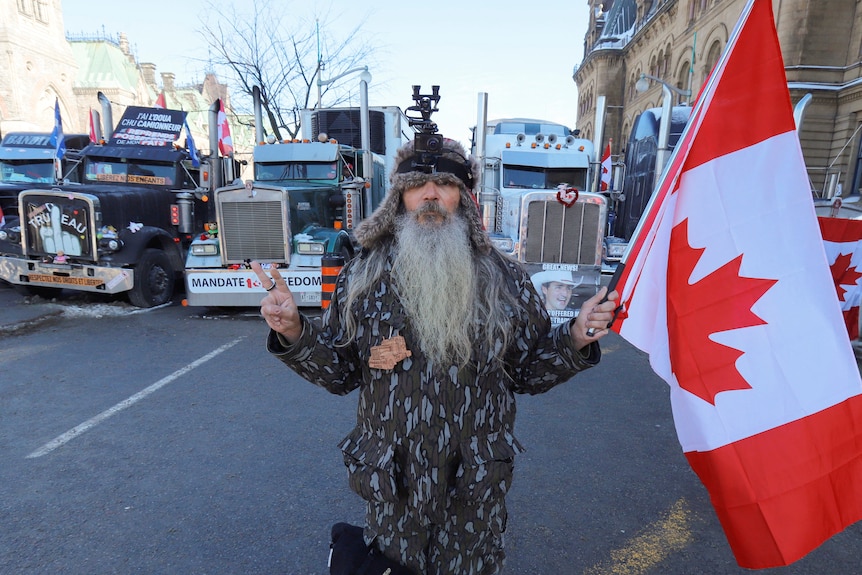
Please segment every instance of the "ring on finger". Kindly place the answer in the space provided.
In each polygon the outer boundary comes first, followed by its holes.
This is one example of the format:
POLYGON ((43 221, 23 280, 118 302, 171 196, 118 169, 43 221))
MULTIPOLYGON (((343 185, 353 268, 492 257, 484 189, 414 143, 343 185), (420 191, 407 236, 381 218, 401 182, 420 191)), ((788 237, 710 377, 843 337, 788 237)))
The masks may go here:
POLYGON ((276 287, 276 283, 273 279, 272 282, 270 286, 264 289, 268 292, 271 291, 276 287))

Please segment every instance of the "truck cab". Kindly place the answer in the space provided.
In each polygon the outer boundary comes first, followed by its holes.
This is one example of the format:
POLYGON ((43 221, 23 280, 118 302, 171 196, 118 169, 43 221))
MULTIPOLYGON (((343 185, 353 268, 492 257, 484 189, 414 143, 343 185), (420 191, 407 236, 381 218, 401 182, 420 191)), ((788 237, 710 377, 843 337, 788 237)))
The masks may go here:
POLYGON ((361 109, 339 108, 302 111, 303 139, 281 141, 258 134, 258 144, 254 149, 254 180, 229 185, 215 190, 212 196, 216 216, 194 240, 187 257, 185 273, 187 304, 191 306, 249 307, 258 305, 264 294, 263 286, 250 268, 250 261, 276 266, 292 291, 299 307, 322 307, 322 258, 328 254, 337 254, 347 262, 357 251, 353 238, 353 229, 379 205, 388 190, 388 177, 397 149, 413 135, 407 119, 399 107, 383 106, 368 109, 371 129, 369 150, 361 147, 361 109))
MULTIPOLYGON (((17 196, 19 192, 26 188, 51 186, 56 183, 54 160, 55 147, 50 143, 51 133, 21 132, 13 132, 5 135, 0 143, 0 210, 7 220, 18 218, 17 196)), ((61 161, 62 178, 70 182, 79 182, 78 168, 80 152, 90 142, 87 134, 69 134, 64 136, 67 153, 61 161)))
POLYGON ((579 138, 562 124, 530 118, 510 118, 490 121, 475 136, 471 152, 483 162, 482 180, 477 196, 485 227, 495 245, 512 259, 521 262, 534 279, 537 291, 542 295, 543 277, 565 277, 565 284, 571 287, 571 297, 561 309, 552 309, 551 302, 545 302, 553 323, 562 323, 576 316, 582 302, 596 293, 601 284, 601 251, 608 210, 608 201, 604 195, 589 191, 595 159, 594 144, 588 140, 579 138))
POLYGON ((129 107, 108 143, 90 144, 80 150, 77 175, 80 181, 27 186, 15 196, 19 221, 8 222, 0 231, 0 279, 39 295, 51 295, 62 289, 98 292, 107 294, 126 293, 131 303, 139 307, 150 307, 167 303, 173 295, 175 282, 182 270, 185 253, 195 231, 208 219, 208 190, 199 186, 199 170, 191 152, 174 144, 182 130, 185 115, 183 111, 129 107))

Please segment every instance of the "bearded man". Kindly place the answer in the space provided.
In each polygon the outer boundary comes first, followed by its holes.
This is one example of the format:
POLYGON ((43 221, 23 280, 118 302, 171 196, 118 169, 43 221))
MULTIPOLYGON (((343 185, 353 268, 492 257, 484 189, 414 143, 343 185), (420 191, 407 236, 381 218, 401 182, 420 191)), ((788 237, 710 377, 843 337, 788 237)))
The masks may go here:
POLYGON ((603 303, 604 289, 584 304, 577 318, 552 329, 549 316, 531 281, 520 265, 496 250, 484 230, 471 192, 477 167, 457 142, 447 139, 435 167, 415 157, 412 142, 399 149, 387 199, 354 233, 364 250, 343 268, 320 328, 299 312, 277 268, 269 278, 257 262, 253 268, 270 293, 261 302, 261 313, 270 327, 266 348, 305 379, 339 396, 359 388, 357 427, 340 443, 352 488, 367 501, 364 541, 395 561, 422 575, 480 575, 501 573, 504 560, 503 539, 507 518, 505 496, 511 484, 514 456, 524 450, 514 435, 515 393, 542 393, 600 361, 599 338, 606 334, 618 294, 612 292, 603 303))

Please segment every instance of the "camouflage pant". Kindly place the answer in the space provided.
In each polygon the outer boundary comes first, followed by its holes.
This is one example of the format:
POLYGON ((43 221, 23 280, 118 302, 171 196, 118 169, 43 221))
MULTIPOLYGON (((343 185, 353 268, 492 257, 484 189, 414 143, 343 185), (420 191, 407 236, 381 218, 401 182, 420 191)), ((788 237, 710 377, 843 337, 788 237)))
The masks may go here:
POLYGON ((388 557, 411 569, 418 575, 496 575, 502 572, 505 555, 503 548, 503 533, 505 529, 507 514, 504 501, 500 499, 479 504, 465 504, 453 499, 443 516, 444 520, 438 524, 425 525, 415 510, 401 503, 368 502, 366 525, 366 539, 374 538, 374 544, 388 557))

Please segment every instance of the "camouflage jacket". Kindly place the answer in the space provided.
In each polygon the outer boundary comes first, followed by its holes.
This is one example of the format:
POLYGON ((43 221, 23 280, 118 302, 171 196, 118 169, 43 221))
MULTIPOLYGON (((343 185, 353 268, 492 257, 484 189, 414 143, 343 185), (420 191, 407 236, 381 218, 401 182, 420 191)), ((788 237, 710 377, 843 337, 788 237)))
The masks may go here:
POLYGON ((524 450, 513 434, 516 410, 514 393, 542 393, 599 362, 601 353, 597 342, 580 352, 574 349, 568 322, 552 329, 549 317, 527 274, 515 263, 494 252, 506 272, 511 290, 520 295, 521 308, 510 310, 517 336, 503 354, 504 364, 492 360, 492 352, 477 347, 467 368, 431 366, 415 343, 409 321, 390 282, 382 280, 373 299, 364 300, 353 312, 360 317, 357 340, 344 346, 345 333, 337 320, 339 301, 355 259, 340 273, 330 305, 319 328, 304 316, 301 338, 291 346, 270 331, 266 347, 300 376, 334 394, 344 395, 359 387, 357 426, 340 444, 348 468, 351 488, 366 500, 374 502, 402 502, 436 523, 455 497, 475 502, 502 500, 510 485, 514 456, 524 450), (394 335, 402 335, 411 356, 402 358, 391 370, 370 368, 371 350, 394 335))

